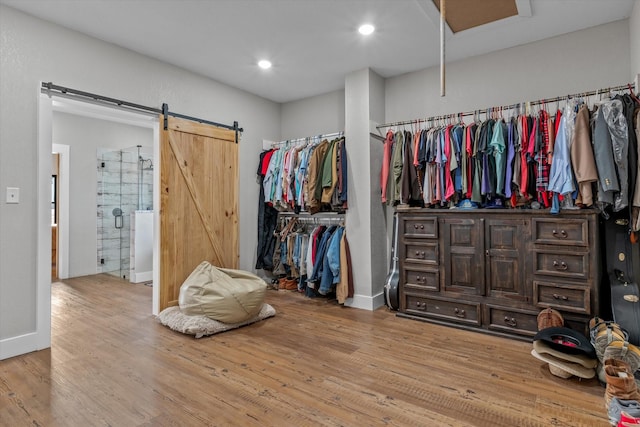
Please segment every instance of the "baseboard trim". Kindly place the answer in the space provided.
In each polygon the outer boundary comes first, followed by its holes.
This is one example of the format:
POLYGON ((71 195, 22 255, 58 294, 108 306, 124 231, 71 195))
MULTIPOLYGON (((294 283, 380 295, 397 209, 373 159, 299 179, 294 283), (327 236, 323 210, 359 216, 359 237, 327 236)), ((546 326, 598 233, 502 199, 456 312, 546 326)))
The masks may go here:
POLYGON ((27 353, 35 351, 40 349, 38 345, 38 334, 34 332, 32 333, 26 334, 19 336, 0 340, 0 360, 6 359, 27 353))
POLYGON ((354 308, 363 309, 371 311, 375 310, 380 307, 384 305, 384 295, 382 292, 372 296, 358 295, 354 295, 354 297, 346 300, 344 305, 354 308))
POLYGON ((131 271, 130 274, 131 279, 130 281, 131 283, 135 283, 148 282, 153 280, 153 272, 151 271, 136 273, 135 271, 131 271))

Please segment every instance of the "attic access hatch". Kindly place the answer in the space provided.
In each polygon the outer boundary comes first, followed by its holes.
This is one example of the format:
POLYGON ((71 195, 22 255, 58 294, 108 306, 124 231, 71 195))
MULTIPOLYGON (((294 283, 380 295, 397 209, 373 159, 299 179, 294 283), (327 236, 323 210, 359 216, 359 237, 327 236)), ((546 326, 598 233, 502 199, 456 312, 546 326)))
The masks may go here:
MULTIPOLYGON (((446 21, 453 33, 455 33, 510 17, 519 15, 516 0, 446 0, 446 21)), ((440 12, 440 0, 432 0, 436 7, 440 12)))

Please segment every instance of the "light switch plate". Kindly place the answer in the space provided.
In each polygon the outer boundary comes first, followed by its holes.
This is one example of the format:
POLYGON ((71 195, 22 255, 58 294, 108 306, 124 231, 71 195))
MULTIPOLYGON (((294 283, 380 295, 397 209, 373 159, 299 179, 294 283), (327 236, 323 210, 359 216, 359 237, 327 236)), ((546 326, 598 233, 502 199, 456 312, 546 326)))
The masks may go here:
POLYGON ((6 192, 6 203, 19 203, 20 193, 20 189, 16 187, 7 187, 6 192))

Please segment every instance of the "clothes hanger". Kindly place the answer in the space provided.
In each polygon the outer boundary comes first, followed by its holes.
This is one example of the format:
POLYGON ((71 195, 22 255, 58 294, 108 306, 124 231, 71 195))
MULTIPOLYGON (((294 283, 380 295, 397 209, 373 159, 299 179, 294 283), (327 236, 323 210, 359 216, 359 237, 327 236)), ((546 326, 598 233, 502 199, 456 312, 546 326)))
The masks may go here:
POLYGON ((627 86, 630 93, 631 98, 637 103, 640 104, 640 100, 636 95, 633 90, 632 84, 628 83, 627 86))

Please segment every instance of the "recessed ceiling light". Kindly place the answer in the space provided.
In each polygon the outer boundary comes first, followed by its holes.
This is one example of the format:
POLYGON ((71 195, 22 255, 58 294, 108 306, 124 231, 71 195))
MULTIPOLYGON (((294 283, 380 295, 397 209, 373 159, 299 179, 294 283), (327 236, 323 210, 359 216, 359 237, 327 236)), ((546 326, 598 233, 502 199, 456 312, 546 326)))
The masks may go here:
POLYGON ((270 61, 266 60, 261 60, 258 62, 258 66, 261 68, 266 70, 267 69, 271 68, 272 64, 270 61))
POLYGON ((369 24, 364 24, 360 26, 358 30, 362 35, 369 35, 373 33, 375 29, 375 28, 373 25, 369 24))

